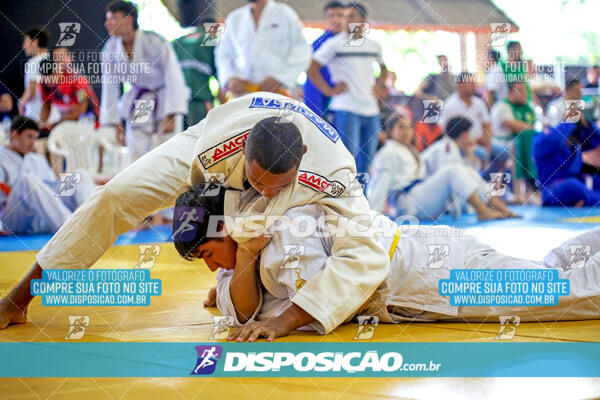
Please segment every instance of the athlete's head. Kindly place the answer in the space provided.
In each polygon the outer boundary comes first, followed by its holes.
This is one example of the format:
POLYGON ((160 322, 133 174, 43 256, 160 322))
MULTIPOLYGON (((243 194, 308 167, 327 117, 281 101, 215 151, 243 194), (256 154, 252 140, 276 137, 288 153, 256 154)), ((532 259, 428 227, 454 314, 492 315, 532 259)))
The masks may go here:
POLYGON ((244 144, 245 164, 245 174, 250 184, 264 197, 273 198, 283 189, 295 180, 298 172, 301 160, 307 148, 303 143, 302 136, 298 128, 293 123, 283 121, 275 116, 260 121, 253 127, 244 144))
POLYGON ((571 79, 566 83, 565 88, 565 98, 570 100, 581 99, 582 97, 582 92, 583 86, 580 80, 573 78, 575 79, 571 79))
POLYGON ((44 30, 37 28, 33 28, 24 33, 24 38, 22 46, 23 51, 25 52, 26 56, 31 57, 35 55, 38 50, 47 48, 49 39, 48 35, 44 30))
POLYGON ((39 135, 39 129, 37 124, 34 120, 21 116, 16 116, 12 121, 11 126, 10 145, 9 147, 14 151, 22 155, 25 155, 33 150, 35 142, 39 135))
POLYGON ((106 17, 105 26, 110 36, 118 36, 125 35, 139 29, 138 20, 138 12, 136 7, 133 3, 126 1, 116 0, 109 3, 106 7, 106 17))
POLYGON ((527 86, 525 82, 516 81, 514 82, 507 82, 508 94, 508 100, 514 104, 526 104, 528 100, 527 86))
POLYGON ((219 183, 204 183, 195 186, 180 194, 176 201, 173 220, 173 235, 174 245, 179 254, 186 260, 191 261, 195 258, 202 258, 212 272, 219 268, 232 269, 235 265, 237 244, 227 233, 224 222, 224 199, 225 189, 219 183))
POLYGON ((462 150, 466 150, 476 144, 475 140, 474 140, 470 134, 470 130, 473 124, 467 119, 463 117, 454 117, 447 122, 446 129, 446 135, 455 141, 458 147, 462 150))
MULTIPOLYGON (((366 22, 368 14, 367 9, 362 4, 358 3, 349 3, 346 7, 345 19, 347 24, 360 24, 366 22)), ((347 29, 351 29, 349 25, 347 29)))
POLYGON ((509 41, 507 45, 507 52, 508 58, 509 60, 518 61, 522 59, 522 48, 520 43, 516 41, 509 41))
POLYGON ((473 96, 476 94, 477 88, 476 80, 474 74, 467 72, 462 72, 458 74, 456 79, 457 85, 457 90, 460 96, 473 96))
POLYGON ((344 27, 343 23, 344 13, 344 6, 341 2, 337 1, 331 1, 325 5, 324 9, 325 19, 325 23, 328 30, 335 34, 341 33, 344 27))
POLYGON ((386 122, 384 126, 390 138, 396 141, 408 146, 412 144, 414 136, 414 132, 413 125, 410 119, 403 115, 399 114, 395 115, 386 122))

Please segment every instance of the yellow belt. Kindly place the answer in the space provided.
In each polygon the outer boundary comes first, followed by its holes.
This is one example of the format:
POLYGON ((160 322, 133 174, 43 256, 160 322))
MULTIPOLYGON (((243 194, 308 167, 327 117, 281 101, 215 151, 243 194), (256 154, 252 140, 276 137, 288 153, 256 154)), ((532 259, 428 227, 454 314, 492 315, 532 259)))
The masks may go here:
POLYGON ((394 238, 390 247, 389 254, 390 262, 392 259, 399 240, 400 238, 401 232, 400 228, 398 228, 395 233, 394 238))

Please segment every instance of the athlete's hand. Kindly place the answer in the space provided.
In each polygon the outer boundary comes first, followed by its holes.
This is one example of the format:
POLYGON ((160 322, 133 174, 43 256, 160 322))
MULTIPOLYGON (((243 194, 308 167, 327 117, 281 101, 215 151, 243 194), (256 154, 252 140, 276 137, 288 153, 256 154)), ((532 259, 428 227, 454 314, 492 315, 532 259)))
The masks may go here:
POLYGON ((237 78, 232 78, 227 82, 226 86, 229 91, 236 97, 241 95, 245 93, 247 93, 249 84, 251 83, 249 81, 237 78))
POLYGON ((227 339, 229 341, 234 341, 241 342, 245 341, 252 342, 261 337, 265 337, 269 342, 274 340, 276 338, 289 335, 291 330, 283 324, 275 322, 277 320, 268 320, 266 321, 257 321, 237 328, 227 339))
POLYGON ((348 86, 345 82, 341 82, 329 90, 329 93, 327 93, 327 97, 332 97, 336 95, 340 94, 348 90, 348 86))
POLYGON ((271 92, 275 92, 282 87, 281 83, 279 82, 275 79, 271 77, 268 77, 258 84, 260 90, 263 91, 271 92))
POLYGON ((122 146, 125 146, 126 144, 125 136, 126 138, 124 126, 122 124, 118 124, 116 125, 115 126, 115 136, 116 142, 122 146))
POLYGON ((272 240, 270 236, 263 235, 258 237, 251 239, 246 242, 238 244, 238 251, 242 251, 246 255, 257 257, 262 249, 272 240))
POLYGON ((216 297, 217 293, 216 291, 216 287, 212 287, 209 291, 207 297, 207 299, 203 302, 204 307, 215 307, 216 305, 216 297))
POLYGON ((173 132, 175 129, 175 114, 171 114, 167 116, 161 121, 161 122, 158 133, 160 134, 164 134, 173 132))

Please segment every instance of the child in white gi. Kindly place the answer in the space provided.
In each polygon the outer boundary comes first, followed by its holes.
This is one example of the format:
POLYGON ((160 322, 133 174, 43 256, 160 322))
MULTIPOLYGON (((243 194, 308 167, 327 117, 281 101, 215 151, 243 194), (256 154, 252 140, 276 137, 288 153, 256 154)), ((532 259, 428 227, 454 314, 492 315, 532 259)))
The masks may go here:
POLYGON ((55 233, 71 214, 73 210, 89 197, 94 189, 93 180, 83 171, 78 171, 80 182, 73 182, 76 187, 73 194, 69 196, 57 196, 60 183, 44 157, 32 151, 39 133, 37 123, 31 119, 18 116, 13 120, 11 128, 11 140, 9 145, 0 147, 0 219, 5 230, 14 234, 31 234, 51 232, 55 233))

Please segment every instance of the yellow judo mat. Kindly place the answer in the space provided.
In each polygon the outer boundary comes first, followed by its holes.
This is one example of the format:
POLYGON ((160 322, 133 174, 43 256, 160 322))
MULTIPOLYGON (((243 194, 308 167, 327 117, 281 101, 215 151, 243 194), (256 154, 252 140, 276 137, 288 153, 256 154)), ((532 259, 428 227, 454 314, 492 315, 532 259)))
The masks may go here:
MULTIPOLYGON (((0 399, 147 399, 151 398, 202 399, 242 398, 267 399, 323 398, 327 399, 382 398, 480 399, 513 397, 520 398, 576 398, 585 399, 600 398, 600 379, 568 378, 560 379, 492 378, 197 378, 8 378, 0 380, 0 399), (530 388, 530 382, 538 388, 528 396, 522 397, 530 388)), ((80 342, 209 342, 213 326, 213 315, 221 315, 216 308, 205 309, 202 304, 209 290, 215 284, 215 273, 211 273, 202 261, 188 262, 180 259, 171 243, 161 243, 151 271, 152 278, 162 280, 162 295, 153 296, 149 307, 58 307, 42 306, 39 298, 34 299, 28 310, 29 322, 0 331, 0 342, 75 342, 65 338, 69 330, 69 316, 89 316, 89 324, 80 342)), ((499 321, 485 323, 413 323, 377 326, 371 341, 386 342, 498 342, 499 321)), ((512 342, 600 342, 600 320, 590 321, 523 323, 517 328, 512 342)), ((4 296, 26 273, 35 260, 35 252, 0 252, 0 296, 4 296)), ((136 245, 113 246, 97 263, 96 268, 133 268, 140 262, 140 247, 136 245)), ((352 342, 359 326, 351 324, 340 327, 330 334, 323 336, 310 332, 297 332, 276 341, 301 342, 352 342)))

